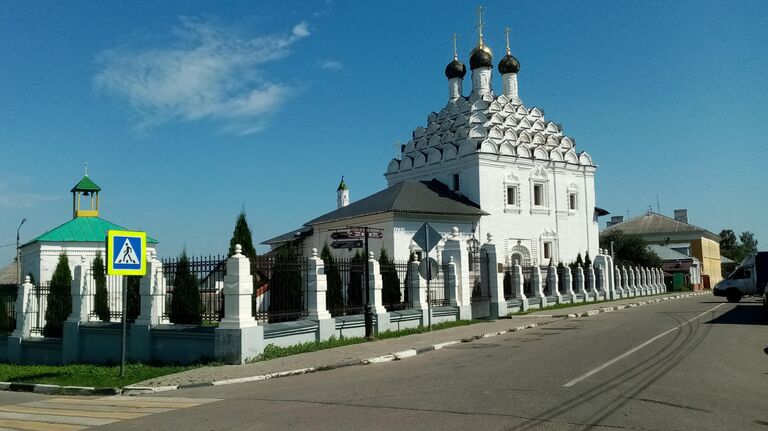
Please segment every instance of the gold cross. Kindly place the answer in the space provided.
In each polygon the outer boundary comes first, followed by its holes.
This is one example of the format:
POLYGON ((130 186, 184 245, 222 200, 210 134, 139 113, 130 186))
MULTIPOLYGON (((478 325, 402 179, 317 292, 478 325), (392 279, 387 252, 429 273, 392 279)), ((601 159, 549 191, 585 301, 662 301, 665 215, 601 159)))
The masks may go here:
POLYGON ((478 22, 477 26, 478 30, 479 40, 479 45, 481 45, 482 47, 483 41, 483 24, 484 26, 483 17, 483 13, 485 9, 484 7, 479 5, 477 8, 478 22))
POLYGON ((453 33, 452 38, 453 42, 453 46, 454 60, 456 60, 458 59, 457 50, 457 40, 459 35, 456 34, 458 33, 453 33))

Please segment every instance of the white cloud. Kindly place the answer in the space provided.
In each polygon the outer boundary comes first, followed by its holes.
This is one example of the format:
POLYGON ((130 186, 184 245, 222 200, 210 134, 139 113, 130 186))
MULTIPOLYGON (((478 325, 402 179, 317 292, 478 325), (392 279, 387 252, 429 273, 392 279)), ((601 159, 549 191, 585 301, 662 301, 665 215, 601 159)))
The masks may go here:
POLYGON ((29 181, 20 181, 24 178, 14 178, 14 176, 8 176, 4 178, 0 178, 0 210, 8 210, 29 208, 38 206, 40 204, 52 201, 59 200, 62 196, 54 195, 48 195, 19 191, 20 188, 29 186, 29 181))
POLYGON ((343 65, 340 61, 332 60, 325 60, 320 62, 319 66, 321 69, 328 70, 339 70, 343 69, 343 65))
POLYGON ((181 17, 181 25, 173 29, 172 43, 166 46, 136 48, 122 47, 102 52, 99 57, 100 70, 93 79, 96 88, 128 102, 138 115, 138 128, 142 130, 173 121, 213 120, 221 123, 224 133, 245 134, 254 133, 265 128, 265 117, 281 107, 292 94, 292 89, 287 85, 268 79, 258 67, 263 64, 281 59, 290 54, 290 48, 296 41, 309 35, 308 23, 302 22, 293 27, 290 35, 249 37, 222 25, 181 17))
POLYGON ((299 38, 306 37, 310 35, 309 29, 308 28, 308 24, 304 21, 303 21, 293 27, 292 31, 293 35, 299 38))

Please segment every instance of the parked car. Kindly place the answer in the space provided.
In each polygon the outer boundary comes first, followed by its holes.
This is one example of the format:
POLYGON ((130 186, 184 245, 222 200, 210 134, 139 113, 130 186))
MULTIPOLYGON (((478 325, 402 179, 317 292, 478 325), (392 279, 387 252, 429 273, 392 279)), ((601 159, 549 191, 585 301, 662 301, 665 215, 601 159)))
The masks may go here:
POLYGON ((714 286, 713 293, 716 296, 726 297, 729 302, 739 302, 743 296, 762 296, 765 304, 765 289, 768 282, 768 252, 759 252, 754 255, 749 256, 729 275, 714 286))

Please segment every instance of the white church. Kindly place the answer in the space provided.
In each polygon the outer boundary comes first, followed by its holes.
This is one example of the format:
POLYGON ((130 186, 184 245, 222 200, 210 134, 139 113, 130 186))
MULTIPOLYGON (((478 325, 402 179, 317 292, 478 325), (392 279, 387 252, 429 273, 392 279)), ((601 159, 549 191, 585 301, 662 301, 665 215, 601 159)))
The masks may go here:
MULTIPOLYGON (((574 139, 564 135, 561 125, 545 118, 542 108, 525 106, 518 91, 519 61, 510 53, 508 29, 506 54, 496 65, 502 81, 502 92, 497 95, 492 88, 493 62, 492 49, 483 41, 483 24, 480 16, 477 46, 470 52, 471 90, 467 95, 464 91, 465 65, 459 60, 454 37, 454 58, 445 69, 448 86, 448 99, 443 108, 428 115, 426 125, 417 127, 399 155, 388 163, 385 176, 389 188, 350 204, 348 189, 343 179, 337 190, 338 206, 336 210, 309 221, 299 229, 264 242, 274 249, 286 245, 294 247, 300 254, 309 255, 312 248, 320 249, 327 243, 331 232, 350 226, 368 226, 384 229, 384 238, 371 241, 371 250, 376 251, 383 247, 395 260, 406 260, 411 252, 421 251, 412 238, 422 224, 428 222, 446 238, 450 235, 453 227, 458 227, 461 236, 471 243, 485 242, 487 234, 492 234, 503 262, 533 265, 574 261, 579 253, 594 256, 598 253, 598 216, 608 213, 596 207, 594 180, 596 166, 588 152, 576 151, 574 139)), ((348 256, 348 250, 337 250, 337 255, 348 256)))

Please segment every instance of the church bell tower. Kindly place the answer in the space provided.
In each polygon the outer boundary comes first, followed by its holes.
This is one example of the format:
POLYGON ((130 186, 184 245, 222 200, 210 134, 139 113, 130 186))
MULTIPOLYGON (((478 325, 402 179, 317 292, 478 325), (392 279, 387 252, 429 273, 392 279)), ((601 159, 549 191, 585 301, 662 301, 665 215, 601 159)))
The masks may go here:
POLYGON ((99 201, 99 193, 102 189, 88 177, 86 169, 86 174, 71 190, 73 197, 73 218, 86 217, 98 217, 99 201), (88 202, 88 198, 90 198, 90 202, 88 202))

